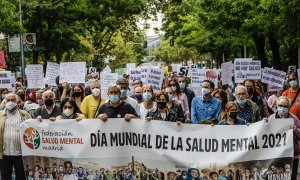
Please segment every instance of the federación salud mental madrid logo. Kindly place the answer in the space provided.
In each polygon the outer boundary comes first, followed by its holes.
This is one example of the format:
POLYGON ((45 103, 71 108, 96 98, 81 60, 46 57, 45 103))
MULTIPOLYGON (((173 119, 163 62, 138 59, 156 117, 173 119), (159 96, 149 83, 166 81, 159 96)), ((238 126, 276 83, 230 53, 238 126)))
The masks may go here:
POLYGON ((26 129, 25 130, 23 135, 23 139, 24 143, 30 148, 33 149, 38 149, 40 145, 41 141, 40 135, 39 134, 37 130, 31 127, 30 127, 26 129))

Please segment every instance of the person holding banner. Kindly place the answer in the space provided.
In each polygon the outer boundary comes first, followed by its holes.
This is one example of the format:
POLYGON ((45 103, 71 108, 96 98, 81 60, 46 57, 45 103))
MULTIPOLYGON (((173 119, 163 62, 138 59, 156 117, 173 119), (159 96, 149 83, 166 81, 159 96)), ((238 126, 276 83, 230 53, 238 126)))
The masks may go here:
POLYGON ((148 112, 154 109, 155 107, 156 109, 156 103, 152 100, 154 100, 154 93, 153 89, 151 85, 145 85, 144 84, 142 93, 143 97, 143 101, 140 105, 140 118, 145 118, 148 112))
POLYGON ((80 109, 83 115, 89 119, 92 119, 97 117, 97 111, 98 111, 100 106, 105 103, 105 102, 104 98, 102 101, 101 97, 100 82, 97 80, 93 80, 90 84, 90 89, 92 93, 91 95, 86 96, 83 100, 82 105, 81 103, 80 109))
POLYGON ((277 103, 277 112, 273 114, 268 118, 269 120, 274 119, 289 118, 293 119, 294 123, 295 124, 290 127, 294 130, 294 155, 295 157, 293 162, 292 179, 296 179, 297 175, 297 171, 299 162, 298 156, 299 158, 300 152, 300 142, 299 144, 300 138, 300 122, 299 120, 294 114, 290 113, 290 108, 291 104, 288 98, 284 96, 282 96, 278 98, 277 103))
POLYGON ((123 101, 120 97, 121 92, 121 88, 119 85, 115 84, 110 84, 108 88, 108 91, 109 101, 101 106, 99 109, 97 118, 101 119, 101 120, 105 121, 109 118, 125 118, 125 120, 129 122, 132 118, 136 118, 138 116, 134 108, 129 104, 123 101))
POLYGON ((43 119, 48 119, 55 120, 55 118, 61 114, 61 111, 59 105, 55 104, 55 95, 53 91, 49 90, 48 90, 44 92, 42 97, 43 99, 44 105, 40 107, 37 108, 33 114, 33 118, 36 118, 40 120, 40 121, 43 119))
POLYGON ((235 94, 236 102, 238 106, 238 117, 244 120, 248 123, 253 123, 261 120, 261 117, 260 110, 256 104, 250 100, 248 98, 248 92, 246 87, 241 85, 238 85, 235 89, 235 94))
POLYGON ((1 136, 0 145, 0 170, 1 176, 3 180, 10 180, 12 176, 12 171, 14 166, 16 177, 16 179, 25 179, 25 174, 23 162, 22 158, 20 134, 19 127, 22 122, 26 120, 31 118, 30 114, 18 108, 17 103, 17 95, 11 93, 6 96, 5 102, 5 106, 4 110, 0 111, 0 132, 1 136))
POLYGON ((183 121, 183 119, 180 119, 180 118, 176 112, 171 109, 170 110, 167 106, 168 101, 169 103, 169 98, 167 94, 164 92, 159 92, 156 96, 156 98, 157 108, 153 109, 154 110, 149 111, 146 117, 146 120, 150 121, 151 120, 159 120, 163 121, 176 122, 179 126, 183 121))
POLYGON ((300 90, 298 82, 297 74, 296 73, 292 73, 288 75, 287 79, 290 86, 290 88, 285 91, 284 91, 282 95, 288 97, 291 102, 290 112, 296 116, 297 116, 298 119, 300 119, 300 90))
POLYGON ((191 113, 191 120, 193 124, 197 124, 201 123, 210 124, 212 123, 217 124, 220 119, 221 113, 221 102, 212 96, 211 94, 214 89, 215 86, 213 82, 209 80, 205 80, 202 84, 202 92, 203 96, 199 96, 194 98, 192 102, 191 113))
POLYGON ((225 107, 225 113, 226 113, 224 118, 217 124, 219 125, 245 125, 247 124, 246 121, 238 117, 238 105, 234 102, 228 102, 225 107))

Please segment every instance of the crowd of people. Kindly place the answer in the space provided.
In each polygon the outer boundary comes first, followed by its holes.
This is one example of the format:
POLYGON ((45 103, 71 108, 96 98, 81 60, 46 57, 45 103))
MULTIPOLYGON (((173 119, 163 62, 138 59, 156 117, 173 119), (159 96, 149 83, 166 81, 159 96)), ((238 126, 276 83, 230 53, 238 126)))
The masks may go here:
MULTIPOLYGON (((299 142, 300 138, 300 99, 299 86, 297 74, 293 73, 287 75, 285 89, 270 93, 267 89, 266 85, 258 81, 247 79, 242 83, 234 83, 230 85, 214 84, 211 80, 206 80, 202 83, 201 92, 202 96, 195 96, 195 94, 189 87, 189 78, 182 76, 166 75, 160 92, 155 92, 150 84, 143 84, 140 79, 133 80, 133 87, 129 86, 128 76, 119 79, 108 86, 107 99, 101 99, 101 84, 99 80, 95 79, 90 79, 84 84, 77 84, 59 83, 59 76, 56 80, 57 86, 43 89, 27 89, 26 84, 18 80, 17 87, 15 92, 11 92, 7 89, 1 89, 0 120, 0 167, 2 179, 10 179, 12 172, 12 167, 14 166, 17 179, 25 179, 25 175, 22 160, 19 126, 21 122, 31 118, 35 118, 40 120, 49 119, 52 121, 59 121, 65 119, 73 119, 79 120, 97 118, 103 121, 107 121, 111 118, 122 118, 126 121, 136 118, 145 119, 146 121, 157 120, 174 122, 180 125, 184 123, 216 125, 250 125, 263 119, 293 118, 295 124, 291 127, 294 131, 294 141, 295 157, 300 156, 299 142)), ((293 165, 293 178, 296 177, 298 163, 298 159, 295 158, 293 165)))

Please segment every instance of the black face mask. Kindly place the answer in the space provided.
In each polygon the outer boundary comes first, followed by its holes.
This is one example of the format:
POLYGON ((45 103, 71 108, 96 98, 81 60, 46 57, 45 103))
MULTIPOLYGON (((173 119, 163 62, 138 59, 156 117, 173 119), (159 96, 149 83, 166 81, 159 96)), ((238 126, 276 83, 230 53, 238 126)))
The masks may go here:
POLYGON ((73 93, 74 97, 80 97, 81 96, 81 92, 75 92, 73 93))
POLYGON ((166 102, 157 102, 157 107, 160 109, 165 109, 166 107, 166 102))
POLYGON ((248 91, 248 95, 251 97, 254 93, 254 89, 252 88, 248 88, 247 91, 248 91))
POLYGON ((54 103, 55 102, 51 99, 46 99, 45 101, 45 105, 48 106, 48 107, 53 105, 54 103))
POLYGON ((229 115, 232 119, 236 119, 238 114, 238 112, 230 112, 229 115))

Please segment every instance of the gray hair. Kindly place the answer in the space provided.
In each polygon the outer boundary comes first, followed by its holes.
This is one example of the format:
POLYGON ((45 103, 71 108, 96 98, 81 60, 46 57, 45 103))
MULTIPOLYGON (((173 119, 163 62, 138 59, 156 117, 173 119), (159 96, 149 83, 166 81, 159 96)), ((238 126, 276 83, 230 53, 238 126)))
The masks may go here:
POLYGON ((99 80, 95 79, 90 79, 88 82, 89 86, 90 86, 95 83, 99 83, 101 85, 99 80))
POLYGON ((8 93, 5 98, 5 104, 6 102, 6 98, 9 96, 14 96, 17 103, 20 99, 20 98, 17 94, 13 93, 8 93))
POLYGON ((44 92, 43 91, 42 98, 44 99, 46 93, 52 93, 54 98, 55 98, 55 93, 53 91, 49 90, 48 90, 44 92))
POLYGON ((288 97, 284 96, 281 96, 277 99, 276 104, 278 106, 280 100, 286 100, 288 103, 288 107, 292 106, 291 105, 291 103, 288 97))
POLYGON ((118 92, 121 92, 121 87, 115 83, 111 83, 110 85, 109 83, 108 90, 109 93, 110 89, 116 88, 120 91, 118 92))
POLYGON ((247 88, 246 87, 242 85, 238 85, 235 89, 235 95, 238 89, 242 89, 247 95, 248 93, 247 88))

